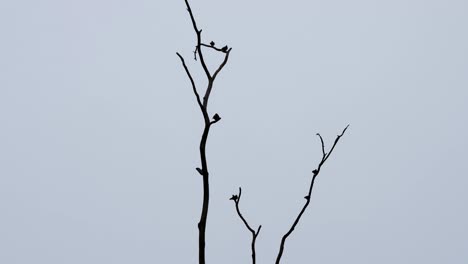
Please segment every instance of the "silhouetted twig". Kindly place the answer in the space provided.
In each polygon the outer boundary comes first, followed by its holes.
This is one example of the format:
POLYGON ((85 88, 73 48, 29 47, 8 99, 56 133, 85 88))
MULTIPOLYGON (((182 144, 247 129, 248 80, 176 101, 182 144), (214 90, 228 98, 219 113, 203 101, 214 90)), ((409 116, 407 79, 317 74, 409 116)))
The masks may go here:
POLYGON ((251 249, 252 263, 255 264, 256 262, 256 256, 255 245, 257 237, 258 236, 262 226, 260 224, 256 232, 253 228, 252 229, 246 220, 241 213, 239 208, 239 204, 241 196, 241 191, 242 193, 241 187, 239 187, 239 194, 237 195, 232 195, 231 199, 229 200, 233 200, 235 204, 236 210, 239 216, 248 230, 251 232, 252 236, 251 249))
POLYGON ((333 145, 328 153, 325 152, 325 147, 323 139, 319 133, 316 134, 320 139, 322 147, 322 158, 317 168, 312 171, 313 176, 310 184, 308 194, 305 196, 306 202, 301 210, 290 228, 285 234, 282 238, 279 251, 275 263, 279 264, 283 253, 286 240, 289 236, 294 230, 302 216, 305 211, 309 205, 313 187, 316 178, 320 172, 321 168, 325 162, 330 156, 340 139, 344 134, 349 126, 348 124, 344 129, 340 135, 338 135, 333 144, 333 145))
POLYGON ((187 66, 183 57, 177 52, 176 53, 180 59, 185 70, 191 82, 194 94, 195 94, 197 102, 199 106, 203 113, 203 107, 202 103, 200 99, 200 97, 197 90, 196 85, 187 66))
POLYGON ((200 96, 193 78, 187 66, 183 57, 178 53, 176 53, 180 59, 186 73, 189 78, 199 107, 202 113, 204 120, 204 127, 199 147, 201 163, 201 168, 197 167, 196 170, 203 178, 203 199, 202 210, 199 223, 198 222, 199 236, 199 264, 205 264, 205 237, 209 203, 209 175, 206 154, 206 146, 207 140, 211 126, 221 120, 221 118, 217 113, 213 115, 212 120, 209 118, 208 107, 209 98, 212 90, 215 79, 219 73, 227 63, 231 49, 226 46, 220 49, 215 47, 214 42, 210 46, 203 44, 201 36, 202 30, 198 28, 193 13, 189 4, 188 0, 184 0, 197 38, 194 54, 195 60, 199 56, 201 65, 206 75, 208 82, 203 98, 200 98, 200 96), (206 64, 201 46, 211 48, 224 54, 224 59, 212 75, 206 64))

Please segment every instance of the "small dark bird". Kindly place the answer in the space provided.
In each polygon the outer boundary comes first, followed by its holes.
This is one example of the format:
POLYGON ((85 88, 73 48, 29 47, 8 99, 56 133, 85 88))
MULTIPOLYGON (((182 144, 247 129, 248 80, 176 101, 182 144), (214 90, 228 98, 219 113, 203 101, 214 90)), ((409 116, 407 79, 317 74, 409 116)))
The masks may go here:
POLYGON ((203 175, 203 170, 197 167, 196 169, 200 175, 203 175))
POLYGON ((211 46, 214 46, 215 44, 214 40, 213 42, 212 40, 210 43, 211 46))
POLYGON ((317 175, 318 174, 318 170, 314 170, 312 171, 314 175, 317 175))
POLYGON ((232 196, 229 200, 237 201, 238 199, 238 195, 232 195, 232 196))
POLYGON ((221 118, 217 113, 213 116, 213 120, 216 122, 220 120, 221 118))
POLYGON ((228 48, 227 44, 226 46, 225 46, 220 50, 223 52, 227 52, 228 48))

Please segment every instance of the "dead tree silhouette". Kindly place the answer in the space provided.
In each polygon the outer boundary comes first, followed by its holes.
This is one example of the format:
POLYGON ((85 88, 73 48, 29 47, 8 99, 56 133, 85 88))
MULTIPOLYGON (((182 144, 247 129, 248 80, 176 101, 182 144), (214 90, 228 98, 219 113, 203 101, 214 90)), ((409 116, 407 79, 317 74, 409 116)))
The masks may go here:
MULTIPOLYGON (((206 242, 206 225, 207 221, 210 197, 209 172, 206 151, 207 142, 211 126, 220 121, 222 119, 217 112, 211 118, 208 109, 208 104, 215 80, 218 75, 228 62, 229 56, 232 49, 226 45, 221 48, 217 47, 214 41, 210 41, 207 45, 202 39, 202 30, 198 27, 188 0, 184 0, 196 35, 196 43, 194 52, 194 59, 199 61, 202 68, 206 76, 207 85, 202 98, 200 95, 199 90, 189 69, 182 55, 176 53, 180 60, 188 78, 189 78, 195 98, 204 120, 204 127, 200 142, 199 148, 201 167, 197 167, 196 170, 202 177, 203 185, 203 198, 201 214, 198 225, 199 235, 198 246, 199 264, 205 264, 206 258, 205 246, 206 242), (207 48, 212 49, 223 54, 224 58, 213 73, 209 70, 204 57, 203 48, 207 48)), ((312 192, 316 178, 320 172, 323 165, 327 161, 340 139, 349 127, 349 125, 344 128, 341 134, 337 136, 332 146, 328 152, 325 151, 325 145, 323 139, 320 134, 317 134, 320 139, 322 148, 322 158, 317 167, 312 172, 311 182, 309 186, 308 192, 304 198, 306 201, 304 205, 291 226, 283 236, 280 245, 275 264, 279 264, 284 251, 285 243, 287 239, 294 230, 308 206, 310 202, 312 192)), ((242 190, 239 186, 239 193, 234 195, 229 199, 234 201, 236 211, 245 226, 252 235, 251 247, 252 263, 256 264, 256 258, 255 243, 261 229, 261 224, 255 231, 251 226, 240 211, 239 206, 242 190)))

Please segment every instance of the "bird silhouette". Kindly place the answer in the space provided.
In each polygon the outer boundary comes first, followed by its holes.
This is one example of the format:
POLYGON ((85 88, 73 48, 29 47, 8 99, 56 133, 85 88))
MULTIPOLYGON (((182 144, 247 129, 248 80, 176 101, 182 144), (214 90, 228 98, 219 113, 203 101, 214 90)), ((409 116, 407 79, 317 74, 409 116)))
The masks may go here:
POLYGON ((212 40, 210 43, 211 46, 214 46, 215 44, 214 40, 213 42, 212 40))
POLYGON ((228 48, 227 44, 226 46, 225 46, 220 50, 223 52, 227 52, 228 48))
POLYGON ((217 113, 213 116, 213 120, 216 122, 220 120, 221 118, 217 113))

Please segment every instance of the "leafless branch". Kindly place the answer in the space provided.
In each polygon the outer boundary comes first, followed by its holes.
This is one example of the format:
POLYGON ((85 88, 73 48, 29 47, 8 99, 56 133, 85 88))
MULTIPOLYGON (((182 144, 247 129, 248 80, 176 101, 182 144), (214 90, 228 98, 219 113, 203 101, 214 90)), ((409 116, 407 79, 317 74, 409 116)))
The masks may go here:
POLYGON ((203 105, 206 109, 208 105, 208 101, 212 90, 213 84, 214 79, 216 78, 218 74, 226 64, 228 60, 231 49, 229 49, 226 53, 225 57, 223 61, 215 72, 212 78, 208 82, 208 86, 206 90, 205 95, 203 98, 203 105))
POLYGON ((194 52, 195 56, 195 60, 196 58, 196 53, 198 52, 200 59, 201 64, 206 74, 208 79, 211 79, 211 75, 205 62, 201 49, 201 42, 202 44, 201 36, 202 30, 198 28, 192 10, 188 1, 189 0, 185 0, 186 5, 191 19, 194 30, 197 36, 197 44, 194 52))
POLYGON ((221 120, 221 117, 216 113, 210 120, 208 110, 208 102, 214 83, 216 77, 223 67, 226 65, 231 49, 226 46, 220 49, 215 47, 214 42, 210 46, 203 44, 201 35, 202 31, 198 27, 188 0, 184 0, 192 23, 193 28, 196 34, 196 44, 194 52, 195 61, 198 53, 200 63, 206 75, 208 82, 208 84, 202 100, 200 97, 195 82, 182 56, 178 52, 177 54, 180 59, 190 81, 198 104, 202 112, 204 120, 204 127, 199 146, 201 166, 196 168, 197 172, 203 177, 203 197, 202 210, 199 223, 198 222, 199 236, 199 264, 205 264, 205 238, 209 204, 209 195, 210 191, 209 184, 209 173, 206 155, 206 146, 209 133, 211 126, 221 120), (224 59, 215 72, 216 73, 212 76, 208 68, 202 51, 202 47, 207 47, 215 49, 217 51, 225 53, 224 59))
POLYGON ((320 133, 315 134, 320 138, 322 149, 322 153, 324 158, 326 154, 325 151, 325 147, 323 139, 321 135, 320 134, 320 133))
POLYGON ((256 262, 256 256, 255 245, 257 237, 258 236, 262 226, 260 224, 256 232, 253 228, 252 229, 240 211, 239 207, 240 197, 241 199, 242 190, 240 186, 238 195, 231 195, 233 196, 229 199, 233 200, 235 204, 236 210, 239 216, 248 230, 249 230, 252 235, 251 249, 252 263, 255 264, 256 262))
POLYGON ((192 85, 193 91, 196 97, 197 102, 202 112, 204 112, 204 108, 201 101, 200 97, 197 90, 196 85, 192 76, 187 66, 183 57, 177 52, 176 53, 180 59, 188 77, 189 77, 190 81, 192 85))
POLYGON ((226 53, 228 49, 227 46, 225 46, 222 48, 218 48, 216 47, 214 42, 211 42, 213 43, 209 45, 207 44, 201 43, 201 47, 202 46, 213 49, 220 52, 226 53))
POLYGON ((215 79, 218 74, 223 68, 226 64, 228 60, 230 52, 231 52, 232 48, 229 48, 226 52, 225 57, 223 61, 219 67, 218 68, 213 75, 213 79, 214 77, 215 79))
POLYGON ((279 264, 284 251, 284 247, 286 240, 291 234, 294 230, 305 211, 309 205, 313 187, 316 178, 320 172, 322 167, 325 162, 330 156, 340 139, 344 134, 349 126, 348 124, 344 129, 341 134, 337 136, 335 140, 333 145, 328 153, 325 152, 325 148, 323 140, 319 133, 318 135, 321 141, 322 149, 322 158, 316 169, 313 170, 312 174, 313 174, 309 188, 308 194, 303 198, 307 200, 306 201, 303 207, 296 218, 292 225, 282 238, 279 251, 275 263, 279 264))

